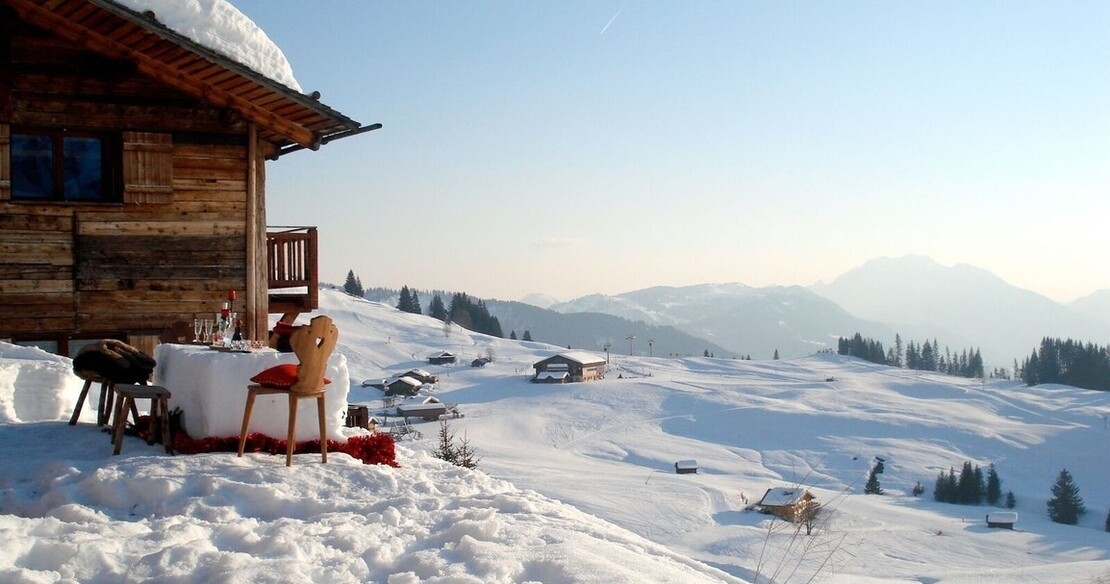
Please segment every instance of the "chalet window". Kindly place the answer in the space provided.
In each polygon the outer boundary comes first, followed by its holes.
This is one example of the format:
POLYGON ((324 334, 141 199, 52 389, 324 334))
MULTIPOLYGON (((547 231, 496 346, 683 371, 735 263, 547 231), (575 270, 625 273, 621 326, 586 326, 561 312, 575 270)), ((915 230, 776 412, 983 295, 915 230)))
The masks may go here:
POLYGON ((19 130, 12 128, 9 144, 11 200, 35 201, 119 202, 114 169, 118 160, 118 141, 106 135, 58 130, 19 130))

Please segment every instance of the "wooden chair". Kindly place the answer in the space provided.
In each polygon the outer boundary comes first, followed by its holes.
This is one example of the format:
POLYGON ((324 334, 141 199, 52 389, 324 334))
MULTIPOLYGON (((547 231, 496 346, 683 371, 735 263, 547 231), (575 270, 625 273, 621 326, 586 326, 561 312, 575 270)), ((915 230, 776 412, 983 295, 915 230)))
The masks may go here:
POLYGON ((326 390, 324 376, 328 360, 335 347, 338 337, 338 330, 329 317, 321 315, 313 318, 309 325, 297 329, 290 338, 291 346, 299 361, 296 381, 289 387, 259 384, 249 385, 239 441, 238 456, 243 456, 253 405, 257 395, 274 394, 287 394, 289 410, 288 419, 286 465, 291 466, 295 442, 295 431, 298 399, 315 398, 317 405, 322 462, 327 463, 327 444, 325 394, 326 390))
POLYGON ((114 390, 118 398, 115 411, 112 432, 112 438, 114 447, 113 454, 118 455, 121 451, 128 410, 134 412, 136 424, 138 420, 135 403, 135 399, 151 399, 150 420, 147 437, 147 444, 153 444, 156 427, 160 426, 162 440, 167 454, 173 454, 172 444, 169 433, 169 421, 168 404, 171 394, 165 387, 149 385, 116 384, 114 390))

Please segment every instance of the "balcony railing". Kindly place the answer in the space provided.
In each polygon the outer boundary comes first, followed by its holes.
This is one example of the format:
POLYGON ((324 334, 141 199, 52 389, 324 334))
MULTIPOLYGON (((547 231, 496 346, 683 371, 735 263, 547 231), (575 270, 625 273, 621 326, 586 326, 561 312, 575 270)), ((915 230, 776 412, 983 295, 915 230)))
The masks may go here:
POLYGON ((312 311, 318 308, 318 247, 316 227, 298 227, 275 226, 267 228, 267 268, 269 295, 269 313, 289 314, 312 311))

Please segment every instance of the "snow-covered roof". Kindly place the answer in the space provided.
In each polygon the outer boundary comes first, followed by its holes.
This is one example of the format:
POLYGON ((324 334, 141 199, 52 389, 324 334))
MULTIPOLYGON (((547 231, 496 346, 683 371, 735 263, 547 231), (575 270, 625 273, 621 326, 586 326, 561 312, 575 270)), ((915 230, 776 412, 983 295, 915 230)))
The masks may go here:
POLYGON ((602 363, 606 360, 604 358, 584 351, 574 351, 572 352, 568 352, 560 353, 560 355, 570 360, 575 361, 584 365, 602 363))
POLYGON ((413 378, 405 376, 401 376, 389 382, 389 386, 399 382, 408 385, 412 387, 418 388, 422 386, 422 382, 413 378))
POLYGON ((152 11, 159 23, 187 38, 298 92, 304 92, 294 77, 291 67, 283 52, 255 23, 226 0, 112 0, 120 5, 140 13, 152 11))
POLYGON ((555 379, 565 379, 569 377, 569 373, 564 371, 558 372, 546 371, 537 374, 536 377, 537 380, 555 379))
POLYGON ((575 362, 581 365, 592 365, 604 363, 606 359, 584 351, 570 351, 568 352, 562 352, 542 360, 537 363, 542 363, 555 357, 560 357, 569 361, 575 362))
POLYGON ((439 412, 446 410, 446 405, 442 403, 422 403, 418 404, 403 404, 398 406, 397 409, 399 413, 414 413, 439 412))
POLYGON ((768 489, 758 504, 762 506, 786 506, 795 504, 804 498, 808 491, 804 488, 798 487, 788 488, 779 487, 768 489))

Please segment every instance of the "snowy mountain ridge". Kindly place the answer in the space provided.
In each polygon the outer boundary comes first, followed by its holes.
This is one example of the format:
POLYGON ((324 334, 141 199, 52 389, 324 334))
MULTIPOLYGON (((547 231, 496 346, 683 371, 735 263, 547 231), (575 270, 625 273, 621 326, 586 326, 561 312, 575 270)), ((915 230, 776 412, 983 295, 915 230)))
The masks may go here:
POLYGON ((1029 355, 1045 335, 1098 343, 1110 336, 1110 291, 1101 291, 1064 305, 1033 292, 1010 285, 988 271, 968 265, 943 266, 926 257, 910 256, 899 258, 876 258, 826 284, 819 283, 809 287, 791 286, 750 287, 743 284, 708 284, 678 287, 658 286, 611 296, 594 294, 550 306, 561 313, 598 312, 633 320, 671 325, 688 333, 714 342, 737 354, 764 357, 777 349, 785 357, 803 356, 824 348, 836 348, 836 338, 860 332, 891 347, 896 333, 904 340, 935 340, 955 350, 978 347, 988 363, 1005 368, 1029 355))

